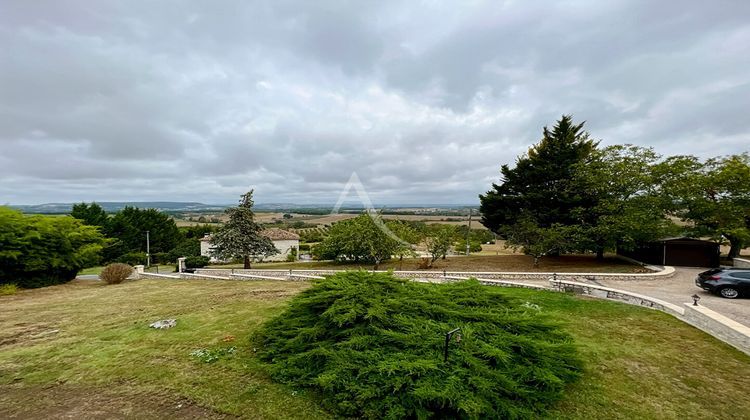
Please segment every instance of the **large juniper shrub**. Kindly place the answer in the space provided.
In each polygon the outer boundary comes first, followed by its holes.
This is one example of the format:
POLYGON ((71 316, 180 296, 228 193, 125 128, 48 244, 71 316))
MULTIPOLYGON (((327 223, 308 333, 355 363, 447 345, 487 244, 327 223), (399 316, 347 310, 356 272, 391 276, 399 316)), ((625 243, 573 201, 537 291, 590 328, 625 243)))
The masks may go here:
POLYGON ((285 312, 266 323, 255 337, 259 357, 267 362, 273 378, 296 387, 313 389, 321 394, 325 403, 339 415, 375 418, 416 418, 439 417, 488 418, 534 418, 560 396, 566 384, 577 378, 581 364, 571 339, 534 306, 513 300, 472 280, 448 285, 423 284, 398 280, 391 275, 352 271, 335 275, 316 282, 314 286, 294 298, 285 312), (444 363, 443 350, 446 331, 461 327, 462 340, 451 342, 449 360, 444 363))

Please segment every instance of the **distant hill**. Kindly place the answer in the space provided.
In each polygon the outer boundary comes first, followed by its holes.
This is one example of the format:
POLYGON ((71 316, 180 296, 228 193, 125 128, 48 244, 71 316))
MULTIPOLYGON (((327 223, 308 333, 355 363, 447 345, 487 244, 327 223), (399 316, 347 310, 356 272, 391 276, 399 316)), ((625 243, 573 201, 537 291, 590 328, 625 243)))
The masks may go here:
MULTIPOLYGON (((218 212, 234 205, 207 204, 195 202, 145 201, 143 202, 96 202, 106 211, 111 213, 116 212, 127 206, 142 208, 151 208, 166 212, 218 212)), ((458 212, 465 212, 467 207, 478 208, 476 206, 433 204, 425 205, 374 205, 378 209, 383 210, 387 213, 419 214, 426 213, 458 212)), ((275 212, 294 212, 312 214, 327 214, 331 212, 333 206, 329 204, 262 203, 257 203, 253 206, 256 211, 275 212)), ((68 214, 75 203, 46 203, 35 205, 10 205, 8 206, 30 214, 68 214)), ((362 211, 363 205, 356 203, 346 203, 338 210, 343 213, 362 211)))
MULTIPOLYGON (((152 208, 162 211, 173 212, 194 211, 198 212, 213 211, 220 211, 228 207, 223 205, 212 205, 195 202, 164 202, 159 201, 155 202, 97 202, 106 212, 116 212, 127 206, 142 208, 152 208)), ((65 214, 70 212, 74 203, 47 203, 36 205, 10 205, 10 207, 18 209, 26 213, 65 214)))

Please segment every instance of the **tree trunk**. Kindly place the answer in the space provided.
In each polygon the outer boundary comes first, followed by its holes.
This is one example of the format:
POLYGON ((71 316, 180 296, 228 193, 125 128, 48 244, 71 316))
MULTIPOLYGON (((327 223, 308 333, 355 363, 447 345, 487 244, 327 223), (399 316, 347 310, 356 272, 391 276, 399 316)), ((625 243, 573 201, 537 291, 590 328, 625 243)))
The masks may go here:
POLYGON ((401 255, 399 259, 399 271, 402 271, 403 261, 403 255, 401 255))
POLYGON ((597 246, 596 249, 596 260, 602 261, 604 258, 604 248, 600 246, 597 246))
POLYGON ((375 260, 374 264, 373 271, 377 271, 379 267, 379 261, 377 260, 375 260))
POLYGON ((539 261, 540 257, 538 256, 533 256, 533 266, 534 268, 538 268, 539 265, 539 261))
POLYGON ((249 269, 251 268, 251 264, 250 257, 248 256, 244 256, 244 269, 249 269))
POLYGON ((736 238, 734 238, 728 237, 728 238, 730 242, 730 248, 728 256, 731 259, 739 257, 741 249, 742 249, 743 245, 742 241, 736 238))

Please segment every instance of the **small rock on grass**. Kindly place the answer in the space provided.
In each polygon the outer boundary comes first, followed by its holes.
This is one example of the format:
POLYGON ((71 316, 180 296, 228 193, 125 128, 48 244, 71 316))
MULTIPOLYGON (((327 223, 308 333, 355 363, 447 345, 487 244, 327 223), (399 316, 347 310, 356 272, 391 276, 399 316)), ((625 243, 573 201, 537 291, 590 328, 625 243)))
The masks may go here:
POLYGON ((157 329, 166 329, 171 328, 176 326, 176 319, 166 319, 164 320, 160 320, 153 323, 149 325, 149 327, 157 329))

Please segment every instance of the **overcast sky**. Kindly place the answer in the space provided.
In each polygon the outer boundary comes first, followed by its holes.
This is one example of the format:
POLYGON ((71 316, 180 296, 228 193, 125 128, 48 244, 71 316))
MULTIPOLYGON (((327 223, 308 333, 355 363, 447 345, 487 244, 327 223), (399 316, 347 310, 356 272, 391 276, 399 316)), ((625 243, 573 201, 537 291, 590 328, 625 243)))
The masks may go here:
POLYGON ((654 147, 659 153, 707 156, 748 151, 750 139, 750 1, 425 1, 265 1, 3 1, 0 5, 0 203, 29 204, 46 202, 152 200, 233 203, 242 192, 255 187, 256 202, 333 203, 354 170, 376 203, 475 203, 499 176, 499 169, 540 139, 543 125, 551 125, 564 113, 586 121, 589 132, 605 144, 628 143, 654 147))

